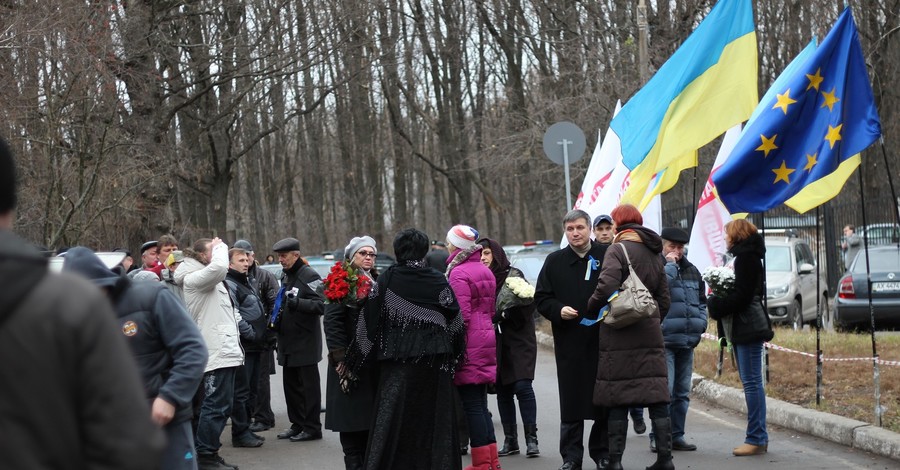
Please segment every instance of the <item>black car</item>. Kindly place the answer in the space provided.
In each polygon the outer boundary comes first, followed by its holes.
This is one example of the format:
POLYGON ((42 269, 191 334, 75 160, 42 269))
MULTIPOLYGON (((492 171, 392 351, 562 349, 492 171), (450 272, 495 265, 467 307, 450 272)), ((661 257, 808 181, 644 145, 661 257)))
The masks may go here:
MULTIPOLYGON (((869 247, 869 258, 871 265, 872 303, 876 328, 900 326, 900 248, 894 245, 869 247)), ((871 323, 869 304, 869 293, 866 264, 866 252, 860 251, 846 273, 839 282, 837 294, 833 303, 833 324, 837 330, 848 330, 867 329, 871 323)))

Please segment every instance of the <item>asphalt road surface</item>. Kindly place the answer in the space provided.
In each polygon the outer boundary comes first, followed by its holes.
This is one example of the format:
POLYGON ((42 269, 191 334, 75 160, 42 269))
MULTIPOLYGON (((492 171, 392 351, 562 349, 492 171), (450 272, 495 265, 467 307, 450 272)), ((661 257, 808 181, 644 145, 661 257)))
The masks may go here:
MULTIPOLYGON (((688 414, 686 439, 699 447, 696 452, 674 452, 674 462, 677 469, 733 469, 737 470, 766 468, 805 469, 900 469, 900 463, 786 429, 769 425, 770 442, 768 455, 738 458, 731 455, 731 450, 742 442, 746 422, 744 417, 732 411, 718 408, 705 402, 694 400, 688 414)), ((343 469, 343 459, 338 434, 323 429, 324 438, 318 441, 294 443, 276 439, 276 434, 289 426, 283 395, 280 374, 272 377, 272 397, 277 427, 260 434, 267 438, 264 446, 252 449, 231 447, 230 428, 224 430, 220 454, 230 463, 239 465, 242 470, 343 469)), ((559 425, 556 369, 552 350, 541 348, 538 355, 537 374, 534 386, 538 402, 538 436, 542 455, 536 459, 521 455, 500 458, 504 470, 556 470, 562 463, 558 450, 559 425)), ((636 435, 630 428, 623 463, 625 469, 642 469, 655 462, 655 454, 649 452, 647 435, 636 435)), ((498 441, 502 441, 502 430, 494 396, 488 396, 498 441)), ((585 452, 584 470, 594 468, 585 452)), ((320 363, 324 399, 324 370, 326 362, 320 363)), ((462 457, 463 467, 471 463, 468 455, 462 457)), ((519 422, 520 445, 524 451, 524 442, 519 422)))

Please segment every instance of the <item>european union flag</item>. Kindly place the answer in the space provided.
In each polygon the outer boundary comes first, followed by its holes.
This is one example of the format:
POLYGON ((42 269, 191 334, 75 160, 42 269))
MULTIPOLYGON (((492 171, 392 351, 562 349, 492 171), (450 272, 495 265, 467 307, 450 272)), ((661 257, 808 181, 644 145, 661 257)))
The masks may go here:
MULTIPOLYGON (((881 136, 880 124, 857 32, 850 9, 846 8, 831 31, 812 55, 769 101, 759 104, 764 108, 755 121, 750 123, 729 158, 712 176, 720 198, 731 213, 765 211, 783 203, 811 184, 836 172, 843 163, 854 158, 881 136)), ((837 191, 843 184, 845 178, 837 185, 837 191)))

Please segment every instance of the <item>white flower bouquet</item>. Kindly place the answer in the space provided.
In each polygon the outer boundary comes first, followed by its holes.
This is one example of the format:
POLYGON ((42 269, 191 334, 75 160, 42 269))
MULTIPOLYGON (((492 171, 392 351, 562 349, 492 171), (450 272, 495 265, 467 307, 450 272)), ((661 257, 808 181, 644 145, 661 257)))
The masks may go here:
POLYGON ((703 280, 709 287, 713 295, 719 297, 723 297, 727 295, 733 290, 735 278, 734 272, 731 268, 725 267, 717 267, 713 266, 705 269, 701 275, 703 280))
POLYGON ((498 311, 502 311, 512 308, 531 304, 534 300, 535 288, 528 283, 524 278, 509 276, 506 279, 497 296, 496 303, 496 307, 498 311))

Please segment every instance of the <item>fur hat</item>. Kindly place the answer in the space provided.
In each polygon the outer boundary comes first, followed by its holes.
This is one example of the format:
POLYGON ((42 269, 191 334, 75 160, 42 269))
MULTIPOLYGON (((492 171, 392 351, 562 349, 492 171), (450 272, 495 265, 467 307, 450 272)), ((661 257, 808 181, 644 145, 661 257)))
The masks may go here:
POLYGON ((470 226, 459 224, 461 225, 456 225, 449 230, 447 234, 447 241, 457 248, 462 249, 466 249, 475 245, 476 241, 479 237, 479 232, 470 226))
POLYGON ((377 254, 377 248, 375 240, 371 237, 367 235, 359 237, 354 237, 345 248, 344 253, 344 258, 348 260, 350 259, 363 247, 370 246, 377 254))

